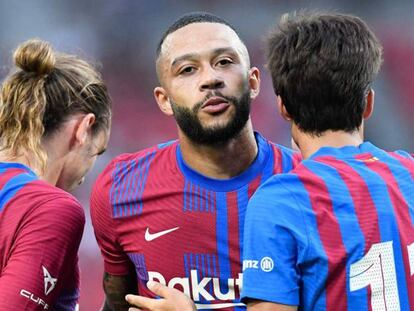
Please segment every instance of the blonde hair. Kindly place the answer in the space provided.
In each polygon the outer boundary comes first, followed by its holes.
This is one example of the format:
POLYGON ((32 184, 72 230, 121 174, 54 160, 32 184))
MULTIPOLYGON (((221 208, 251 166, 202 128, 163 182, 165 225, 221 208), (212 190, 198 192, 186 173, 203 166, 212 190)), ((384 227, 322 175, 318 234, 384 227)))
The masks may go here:
POLYGON ((111 101, 104 83, 99 73, 88 63, 75 56, 61 53, 56 53, 48 42, 33 39, 19 45, 14 54, 14 62, 18 69, 6 78, 1 89, 0 118, 0 150, 5 152, 13 158, 27 153, 33 162, 31 166, 42 173, 46 167, 47 155, 42 146, 42 139, 52 134, 72 115, 79 113, 94 113, 96 120, 93 126, 94 133, 103 128, 109 128, 111 115, 111 101))

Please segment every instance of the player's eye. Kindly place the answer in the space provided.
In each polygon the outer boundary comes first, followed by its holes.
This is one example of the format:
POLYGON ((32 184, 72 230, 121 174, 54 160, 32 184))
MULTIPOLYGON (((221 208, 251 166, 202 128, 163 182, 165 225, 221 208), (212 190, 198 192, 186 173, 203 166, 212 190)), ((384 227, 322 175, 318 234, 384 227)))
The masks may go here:
POLYGON ((191 66, 187 66, 183 68, 179 71, 179 73, 180 75, 193 73, 195 71, 195 67, 191 66))
POLYGON ((217 63, 217 65, 222 66, 226 66, 233 63, 233 61, 232 60, 228 58, 223 58, 225 59, 220 59, 217 63))

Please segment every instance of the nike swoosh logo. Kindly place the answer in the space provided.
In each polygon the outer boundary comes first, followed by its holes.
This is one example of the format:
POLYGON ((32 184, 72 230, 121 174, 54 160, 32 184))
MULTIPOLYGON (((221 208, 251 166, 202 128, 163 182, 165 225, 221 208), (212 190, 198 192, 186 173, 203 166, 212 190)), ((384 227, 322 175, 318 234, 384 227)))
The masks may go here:
POLYGON ((177 227, 170 229, 162 231, 152 234, 149 232, 149 228, 147 227, 145 234, 145 240, 147 241, 151 241, 160 237, 164 235, 172 232, 180 228, 178 227, 177 227))

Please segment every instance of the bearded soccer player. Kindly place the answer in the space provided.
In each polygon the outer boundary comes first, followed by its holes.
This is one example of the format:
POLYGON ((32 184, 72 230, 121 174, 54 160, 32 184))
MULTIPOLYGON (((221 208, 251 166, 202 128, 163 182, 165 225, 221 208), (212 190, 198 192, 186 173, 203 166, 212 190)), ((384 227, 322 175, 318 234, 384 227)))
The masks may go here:
POLYGON ((380 68, 382 49, 376 37, 362 20, 354 16, 334 14, 300 14, 283 16, 279 26, 271 35, 268 42, 268 63, 281 115, 292 124, 292 135, 304 158, 303 162, 288 174, 273 176, 257 190, 248 205, 245 228, 243 272, 244 279, 242 297, 247 302, 249 311, 312 310, 414 310, 414 158, 404 151, 387 152, 363 140, 363 124, 373 111, 374 95, 372 84, 380 68))
POLYGON ((181 17, 165 32, 158 46, 156 66, 160 84, 154 91, 155 98, 162 112, 176 119, 178 131, 178 140, 158 145, 133 154, 124 154, 112 161, 96 181, 91 200, 91 214, 97 240, 103 254, 105 273, 103 282, 106 299, 103 310, 126 310, 125 294, 137 292, 142 296, 152 296, 146 285, 147 280, 157 281, 184 292, 196 302, 197 307, 203 309, 242 310, 246 307, 240 302, 243 225, 247 202, 258 186, 275 173, 288 172, 293 166, 294 156, 292 151, 272 143, 253 131, 249 115, 251 102, 259 93, 259 70, 251 66, 247 49, 232 26, 217 16, 204 13, 193 13, 181 17))

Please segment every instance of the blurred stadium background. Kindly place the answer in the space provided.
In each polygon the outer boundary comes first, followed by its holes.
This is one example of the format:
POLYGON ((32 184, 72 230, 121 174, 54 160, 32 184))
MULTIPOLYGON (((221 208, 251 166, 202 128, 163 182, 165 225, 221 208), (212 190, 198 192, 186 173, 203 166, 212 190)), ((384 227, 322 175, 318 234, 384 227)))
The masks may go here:
POLYGON ((50 41, 58 50, 79 54, 92 61, 99 63, 113 99, 114 120, 109 149, 99 160, 84 184, 74 193, 84 204, 87 216, 87 224, 80 250, 80 259, 82 274, 81 310, 98 310, 103 300, 101 284, 103 267, 90 223, 88 198, 93 181, 112 157, 124 152, 132 152, 176 137, 175 125, 172 119, 165 117, 158 109, 152 95, 152 90, 157 84, 154 63, 155 48, 162 33, 179 15, 192 11, 209 11, 226 19, 236 27, 245 41, 251 54, 252 64, 262 69, 262 93, 253 105, 253 117, 255 128, 272 140, 286 145, 290 144, 289 130, 276 113, 275 101, 268 75, 263 66, 263 37, 283 13, 301 8, 330 10, 355 14, 365 19, 378 35, 384 46, 384 64, 375 85, 376 97, 374 117, 367 122, 366 138, 386 149, 402 148, 414 152, 414 60, 414 2, 410 0, 338 0, 334 1, 262 0, 239 1, 233 0, 189 0, 185 1, 149 0, 18 0, 0 0, 0 78, 4 77, 10 70, 12 50, 22 41, 35 37, 50 41))

